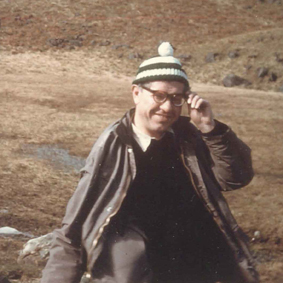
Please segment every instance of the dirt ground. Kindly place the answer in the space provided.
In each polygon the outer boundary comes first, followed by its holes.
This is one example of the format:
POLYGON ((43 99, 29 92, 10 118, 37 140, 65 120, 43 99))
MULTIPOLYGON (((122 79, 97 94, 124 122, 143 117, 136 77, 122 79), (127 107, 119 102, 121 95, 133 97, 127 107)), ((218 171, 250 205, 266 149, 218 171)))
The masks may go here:
MULTIPOLYGON (((252 149, 255 174, 254 180, 245 188, 225 195, 236 218, 251 240, 251 245, 263 283, 281 283, 283 276, 283 200, 283 155, 282 146, 283 134, 282 93, 276 91, 282 84, 283 73, 281 59, 283 55, 283 8, 278 1, 264 1, 237 1, 237 5, 230 1, 189 1, 189 5, 184 5, 185 1, 131 1, 85 1, 59 0, 53 1, 5 0, 0 2, 0 153, 0 227, 9 226, 36 236, 46 234, 59 226, 64 213, 66 204, 77 184, 79 176, 78 169, 88 154, 93 143, 106 126, 122 116, 132 105, 130 90, 131 81, 140 62, 154 53, 159 40, 169 40, 178 48, 174 53, 192 55, 182 60, 191 80, 192 88, 212 103, 216 119, 228 123, 252 149), (225 88, 221 86, 221 81, 226 72, 233 72, 249 79, 253 84, 247 88, 225 88), (279 76, 276 82, 270 82, 269 77, 258 78, 255 71, 263 65, 279 76), (219 52, 216 61, 208 64, 203 60, 207 52, 219 52), (240 57, 233 59, 227 57, 227 51, 239 49, 240 57), (253 241, 254 231, 260 231, 261 237, 253 241)), ((40 277, 42 266, 17 264, 18 252, 27 240, 26 238, 8 238, 0 237, 0 274, 18 282, 30 282, 32 278, 40 277)))

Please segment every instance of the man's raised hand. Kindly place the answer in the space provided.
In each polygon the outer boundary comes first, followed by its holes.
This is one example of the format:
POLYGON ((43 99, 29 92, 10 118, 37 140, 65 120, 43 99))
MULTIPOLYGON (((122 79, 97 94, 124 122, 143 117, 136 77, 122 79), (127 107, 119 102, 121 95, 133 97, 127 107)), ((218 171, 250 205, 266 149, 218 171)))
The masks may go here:
POLYGON ((187 104, 188 102, 188 109, 191 120, 199 130, 203 133, 207 133, 213 130, 215 126, 215 122, 213 118, 213 113, 209 102, 200 97, 197 93, 191 92, 188 95, 187 104))

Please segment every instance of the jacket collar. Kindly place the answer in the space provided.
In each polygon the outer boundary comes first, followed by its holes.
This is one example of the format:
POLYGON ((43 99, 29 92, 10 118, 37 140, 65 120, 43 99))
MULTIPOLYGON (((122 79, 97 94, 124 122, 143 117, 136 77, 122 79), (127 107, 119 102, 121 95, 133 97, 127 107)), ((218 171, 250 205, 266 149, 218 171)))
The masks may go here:
MULTIPOLYGON (((176 141, 185 140, 190 141, 194 140, 195 137, 197 132, 196 128, 190 123, 190 118, 188 117, 180 116, 178 120, 172 125, 172 129, 176 137, 176 141)), ((125 144, 131 147, 132 145, 133 130, 132 127, 133 119, 135 111, 135 107, 126 112, 125 114, 119 122, 119 123, 116 129, 116 133, 122 141, 125 144)))
POLYGON ((135 108, 133 108, 126 112, 125 114, 119 122, 119 123, 116 129, 116 133, 123 143, 129 146, 132 146, 132 138, 133 134, 132 130, 132 126, 131 126, 133 119, 135 111, 135 108))

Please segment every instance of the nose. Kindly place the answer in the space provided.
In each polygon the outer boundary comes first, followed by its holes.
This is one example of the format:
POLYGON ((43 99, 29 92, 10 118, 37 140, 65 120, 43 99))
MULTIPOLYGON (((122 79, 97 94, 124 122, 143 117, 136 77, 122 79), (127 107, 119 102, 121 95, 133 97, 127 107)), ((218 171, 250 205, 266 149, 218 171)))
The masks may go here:
POLYGON ((174 107, 174 106, 171 101, 169 97, 167 100, 160 105, 160 107, 163 111, 168 112, 172 111, 174 107))

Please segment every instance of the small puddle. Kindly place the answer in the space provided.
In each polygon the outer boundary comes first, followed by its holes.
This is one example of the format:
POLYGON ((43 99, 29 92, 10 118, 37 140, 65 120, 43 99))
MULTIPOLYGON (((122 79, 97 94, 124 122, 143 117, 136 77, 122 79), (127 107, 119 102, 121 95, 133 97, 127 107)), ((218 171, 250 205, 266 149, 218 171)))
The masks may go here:
POLYGON ((80 157, 70 155, 68 150, 59 147, 55 145, 40 145, 30 144, 26 144, 21 147, 23 154, 40 159, 49 161, 54 168, 70 172, 70 171, 74 171, 78 173, 82 167, 84 167, 85 163, 85 159, 80 157))

